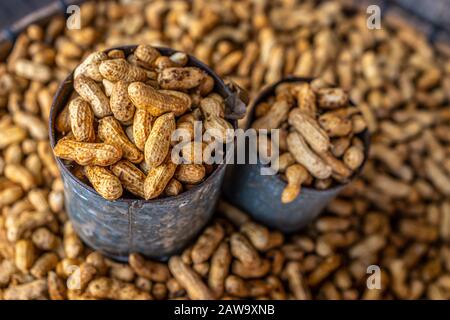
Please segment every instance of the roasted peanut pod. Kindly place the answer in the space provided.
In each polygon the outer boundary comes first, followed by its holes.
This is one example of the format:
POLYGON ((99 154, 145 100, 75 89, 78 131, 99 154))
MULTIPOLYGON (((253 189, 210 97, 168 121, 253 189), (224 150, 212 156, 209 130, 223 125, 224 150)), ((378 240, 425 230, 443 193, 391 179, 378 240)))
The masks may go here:
POLYGON ((289 103, 285 100, 281 100, 274 103, 274 104, 264 116, 255 120, 252 125, 252 128, 257 129, 267 129, 267 130, 279 128, 282 122, 284 122, 288 117, 290 107, 289 103))
POLYGON ((288 135, 287 141, 289 152, 291 153, 298 163, 302 164, 313 176, 319 179, 325 179, 331 176, 332 171, 331 167, 324 162, 319 156, 312 151, 306 143, 302 136, 299 133, 293 132, 288 135))
POLYGON ((334 112, 327 112, 319 116, 319 120, 320 125, 323 129, 327 133, 329 137, 343 137, 347 136, 352 132, 353 128, 352 121, 344 117, 340 116, 334 112))
POLYGON ((144 194, 146 200, 152 199, 158 197, 164 190, 167 185, 174 175, 177 165, 172 162, 169 155, 163 163, 156 167, 152 167, 148 173, 144 183, 144 194))
POLYGON ((122 150, 115 146, 104 143, 95 143, 79 142, 66 138, 58 141, 54 149, 55 155, 63 159, 75 161, 77 163, 81 165, 89 165, 108 166, 115 163, 121 159, 122 155, 122 150))
POLYGON ((85 101, 89 102, 96 117, 101 118, 112 114, 109 103, 109 100, 101 89, 100 85, 90 78, 83 75, 80 75, 74 79, 74 88, 76 91, 85 101))
POLYGON ((137 109, 135 112, 133 122, 133 134, 134 142, 138 148, 144 152, 145 144, 150 133, 153 117, 146 111, 142 109, 137 109))
POLYGON ((124 81, 120 80, 115 83, 112 88, 110 100, 110 107, 113 114, 116 119, 124 123, 130 122, 133 118, 135 112, 135 108, 128 96, 128 83, 124 81))
POLYGON ((192 185, 200 183, 204 178, 206 174, 206 172, 205 167, 201 164, 180 164, 177 169, 174 176, 177 180, 183 183, 192 185))
POLYGON ((327 109, 334 109, 348 105, 348 94, 344 90, 337 88, 322 88, 318 89, 316 93, 319 107, 327 109))
POLYGON ((138 197, 144 198, 144 182, 146 177, 145 174, 134 165, 130 161, 122 160, 111 166, 111 171, 118 177, 122 184, 124 188, 135 195, 140 196, 138 197))
POLYGON ((294 164, 287 167, 286 172, 286 176, 288 184, 282 193, 281 199, 282 203, 288 203, 293 201, 300 194, 301 186, 308 178, 308 173, 306 169, 302 165, 298 164, 294 164))
POLYGON ((145 160, 146 164, 150 167, 155 167, 161 164, 168 155, 171 142, 171 137, 174 130, 176 129, 175 118, 173 113, 168 113, 160 116, 154 121, 153 126, 145 144, 144 152, 145 156, 145 160))
POLYGON ((123 156, 126 159, 134 163, 140 163, 143 159, 143 155, 141 151, 130 141, 123 130, 121 125, 115 118, 110 116, 104 118, 99 121, 98 131, 98 135, 101 140, 122 150, 123 156))
POLYGON ((319 153, 327 151, 330 146, 330 141, 328 136, 326 132, 320 127, 318 122, 312 117, 303 112, 299 109, 293 109, 289 114, 289 122, 303 137, 309 145, 313 150, 319 153))
POLYGON ((148 85, 141 82, 132 82, 128 88, 128 93, 131 100, 136 107, 136 108, 146 110, 151 115, 156 117, 168 112, 172 112, 177 116, 181 115, 189 109, 191 105, 191 98, 186 94, 179 92, 176 94, 170 94, 166 91, 161 92, 148 85))
POLYGON ((223 99, 216 99, 208 96, 200 101, 200 110, 201 108, 203 114, 206 118, 210 116, 224 117, 225 113, 225 105, 223 99))
POLYGON ((145 65, 145 67, 150 68, 153 66, 157 58, 161 56, 158 50, 149 45, 138 45, 134 53, 134 54, 139 61, 145 65))
POLYGON ((118 177, 117 177, 107 169, 103 167, 97 166, 93 166, 89 165, 84 168, 84 172, 86 176, 96 191, 104 198, 108 200, 115 200, 121 197, 123 192, 122 185, 118 177))
POLYGON ((80 75, 83 75, 92 79, 99 82, 102 81, 102 76, 99 71, 99 67, 100 63, 108 58, 106 53, 100 51, 98 52, 94 52, 87 56, 85 60, 74 70, 74 78, 76 78, 80 75))
POLYGON ((317 113, 316 96, 314 92, 308 83, 301 83, 293 88, 294 92, 296 96, 298 107, 301 111, 313 118, 315 118, 317 113))
POLYGON ((101 62, 99 66, 99 71, 103 77, 110 81, 116 82, 117 81, 133 82, 136 81, 143 81, 147 79, 147 75, 146 71, 140 68, 129 63, 124 59, 113 59, 107 60, 101 62))
POLYGON ((92 142, 95 140, 94 119, 94 115, 92 110, 89 104, 81 98, 77 98, 70 101, 68 108, 69 108, 69 118, 70 122, 71 130, 76 140, 82 142, 92 142))
POLYGON ((183 263, 180 257, 174 256, 169 261, 169 267, 171 272, 177 280, 181 285, 187 292, 190 298, 194 300, 200 299, 201 300, 212 300, 214 297, 211 291, 208 287, 202 280, 198 274, 190 267, 183 263))
POLYGON ((201 70, 195 67, 169 67, 171 68, 166 68, 161 71, 158 76, 158 82, 162 89, 176 90, 186 90, 194 88, 200 85, 202 81, 205 77, 205 73, 201 70))
POLYGON ((23 128, 16 126, 9 126, 5 128, 1 128, 0 133, 0 149, 2 149, 12 144, 19 143, 24 140, 25 140, 27 134, 25 130, 23 128))
POLYGON ((234 133, 234 129, 232 125, 226 120, 217 116, 212 115, 206 119, 204 123, 205 130, 209 133, 208 134, 219 142, 225 143, 229 142, 233 139, 234 133))

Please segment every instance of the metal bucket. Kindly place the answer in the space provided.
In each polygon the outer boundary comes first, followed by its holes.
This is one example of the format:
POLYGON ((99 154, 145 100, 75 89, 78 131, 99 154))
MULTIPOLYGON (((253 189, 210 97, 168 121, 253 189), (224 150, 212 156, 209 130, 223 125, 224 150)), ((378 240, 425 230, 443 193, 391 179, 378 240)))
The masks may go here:
MULTIPOLYGON (((204 182, 176 196, 161 199, 149 200, 121 198, 115 201, 109 201, 99 196, 94 189, 77 179, 60 159, 56 158, 64 184, 65 194, 65 206, 75 229, 84 242, 91 247, 110 257, 125 261, 131 252, 138 252, 150 258, 162 260, 181 251, 201 230, 206 224, 214 213, 214 208, 218 199, 225 171, 225 164, 220 164, 204 182)), ((190 55, 188 65, 199 67, 215 79, 215 90, 224 97, 227 107, 226 118, 230 119, 236 129, 237 123, 236 119, 245 115, 245 106, 232 86, 228 86, 208 67, 190 55)), ((73 73, 66 78, 59 88, 52 104, 49 123, 50 141, 52 149, 56 144, 55 119, 60 110, 65 106, 73 90, 73 73)), ((156 48, 164 55, 169 55, 177 51, 167 48, 156 48)), ((115 48, 124 50, 128 54, 132 52, 136 46, 115 48)))
MULTIPOLYGON (((261 175, 260 171, 263 164, 237 164, 227 170, 222 193, 229 202, 249 213, 254 219, 266 225, 280 230, 286 233, 297 231, 311 222, 318 216, 332 199, 336 197, 347 184, 341 184, 325 190, 319 190, 307 187, 303 187, 300 195, 292 202, 285 204, 281 203, 281 195, 286 183, 277 175, 261 175)), ((276 86, 284 82, 311 82, 313 79, 297 77, 287 77, 267 87, 260 92, 250 107, 250 114, 247 120, 246 128, 249 128, 254 117, 255 106, 274 94, 276 86)), ((358 135, 365 144, 365 158, 364 162, 351 179, 359 175, 368 157, 370 141, 368 129, 358 135)))

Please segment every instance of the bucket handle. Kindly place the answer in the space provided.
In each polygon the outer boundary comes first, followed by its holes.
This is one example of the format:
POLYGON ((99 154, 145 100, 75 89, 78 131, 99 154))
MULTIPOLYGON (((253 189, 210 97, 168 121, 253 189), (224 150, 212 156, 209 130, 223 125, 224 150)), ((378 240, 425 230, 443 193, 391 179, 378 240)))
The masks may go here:
POLYGON ((232 106, 231 112, 226 115, 226 119, 236 120, 244 118, 246 114, 247 109, 247 105, 249 101, 249 97, 247 91, 241 87, 234 81, 227 77, 224 81, 226 86, 229 90, 230 93, 225 100, 227 106, 232 106))

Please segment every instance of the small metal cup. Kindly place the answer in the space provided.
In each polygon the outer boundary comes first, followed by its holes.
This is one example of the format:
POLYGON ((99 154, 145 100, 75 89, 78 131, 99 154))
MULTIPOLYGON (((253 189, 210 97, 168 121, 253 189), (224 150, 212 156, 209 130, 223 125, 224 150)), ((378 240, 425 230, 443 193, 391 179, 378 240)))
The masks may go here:
MULTIPOLYGON (((159 199, 149 200, 121 198, 115 201, 108 201, 103 198, 91 187, 82 182, 74 176, 61 159, 56 158, 64 184, 66 209, 76 231, 86 244, 108 256, 125 262, 131 252, 138 252, 150 258, 163 260, 168 257, 179 252, 197 235, 210 219, 214 212, 214 208, 218 199, 225 171, 225 164, 221 164, 200 184, 176 196, 159 199)), ((203 70, 215 79, 215 91, 224 97, 227 108, 226 115, 236 129, 237 123, 236 119, 244 116, 245 110, 245 104, 240 100, 239 93, 226 84, 207 66, 190 55, 188 65, 197 67, 203 70)), ((60 86, 53 101, 50 114, 49 129, 51 146, 54 147, 57 141, 55 129, 55 120, 58 113, 66 104, 73 90, 73 74, 70 74, 60 86)), ((177 51, 167 48, 156 48, 164 55, 171 55, 177 51)), ((136 46, 112 48, 124 50, 126 54, 133 52, 136 46)))
MULTIPOLYGON (((297 231, 313 221, 323 210, 332 199, 336 197, 347 184, 341 184, 325 190, 319 190, 302 186, 301 194, 293 201, 285 204, 281 203, 281 195, 286 183, 277 175, 260 175, 262 164, 257 164, 238 164, 228 169, 223 186, 223 194, 229 202, 246 211, 256 220, 266 225, 280 230, 286 233, 297 231)), ((276 86, 285 82, 310 82, 314 79, 297 77, 289 77, 272 84, 261 91, 253 102, 250 110, 250 114, 247 120, 246 128, 249 128, 254 118, 255 106, 264 101, 274 94, 276 86)), ((358 135, 365 144, 365 161, 354 174, 352 179, 359 175, 368 157, 370 141, 369 132, 366 130, 358 135)))

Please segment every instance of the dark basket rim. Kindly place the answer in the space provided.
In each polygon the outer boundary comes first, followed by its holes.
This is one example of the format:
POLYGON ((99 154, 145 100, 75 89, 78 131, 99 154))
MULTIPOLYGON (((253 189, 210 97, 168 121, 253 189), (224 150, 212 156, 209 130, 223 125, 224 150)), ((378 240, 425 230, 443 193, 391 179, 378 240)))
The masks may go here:
MULTIPOLYGON (((66 174, 70 179, 74 181, 83 189, 87 191, 94 196, 104 201, 117 202, 130 204, 147 203, 157 204, 182 201, 191 199, 193 195, 203 186, 212 182, 220 173, 224 169, 227 164, 223 163, 219 164, 209 176, 205 180, 189 189, 175 196, 145 200, 140 198, 120 198, 113 201, 102 198, 95 189, 79 180, 68 168, 61 159, 53 155, 60 168, 62 174, 66 174)), ((58 100, 62 94, 62 91, 68 88, 73 92, 73 70, 59 86, 53 98, 49 118, 49 138, 52 152, 56 143, 56 135, 55 124, 57 114, 66 103, 70 96, 68 93, 62 100, 58 100)), ((228 96, 222 97, 227 101, 229 97, 235 96, 239 100, 236 94, 232 92, 222 79, 208 66, 193 56, 188 54, 188 65, 196 66, 206 72, 215 79, 215 87, 220 89, 228 96)), ((120 46, 109 48, 103 51, 107 53, 112 50, 118 49, 123 50, 128 54, 133 52, 138 45, 128 45, 126 46, 120 46)), ((153 47, 165 55, 169 55, 181 51, 166 47, 155 46, 153 47)), ((237 129, 237 120, 229 119, 234 129, 237 129)), ((233 111, 233 106, 229 106, 231 111, 233 111)))
MULTIPOLYGON (((301 77, 289 75, 271 84, 267 85, 259 91, 257 95, 248 106, 249 114, 246 122, 245 129, 249 128, 255 116, 255 106, 264 101, 268 98, 273 95, 277 86, 283 83, 308 82, 308 83, 312 82, 315 78, 309 77, 301 77)), ((321 190, 307 186, 303 187, 301 193, 312 194, 336 193, 348 185, 361 175, 362 172, 369 157, 369 151, 371 142, 369 130, 367 128, 356 136, 360 137, 364 144, 364 161, 360 166, 353 174, 347 182, 343 183, 337 183, 330 188, 321 190)), ((271 180, 279 186, 283 187, 288 184, 280 178, 280 174, 275 174, 277 175, 269 176, 271 180)), ((358 107, 350 98, 349 103, 351 106, 358 107)), ((257 166, 264 166, 258 162, 257 166)))

